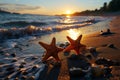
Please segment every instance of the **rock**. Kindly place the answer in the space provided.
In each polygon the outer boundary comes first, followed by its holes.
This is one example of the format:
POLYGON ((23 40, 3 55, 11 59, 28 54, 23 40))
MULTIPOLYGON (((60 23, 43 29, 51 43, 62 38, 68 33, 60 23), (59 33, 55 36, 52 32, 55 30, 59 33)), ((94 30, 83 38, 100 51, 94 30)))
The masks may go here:
POLYGON ((23 62, 20 63, 24 65, 27 63, 23 61, 23 62))
POLYGON ((94 62, 99 65, 103 65, 107 63, 108 62, 107 59, 106 59, 102 57, 99 58, 94 62))
POLYGON ((11 61, 12 62, 17 62, 17 59, 16 58, 11 61))
POLYGON ((16 57, 16 53, 12 53, 11 55, 12 57, 16 57))
POLYGON ((68 56, 70 53, 71 52, 64 52, 64 56, 68 56))
POLYGON ((64 48, 65 46, 66 45, 62 43, 58 46, 64 48))
POLYGON ((24 75, 27 75, 29 73, 25 71, 21 73, 24 75))
POLYGON ((39 58, 35 56, 34 55, 31 59, 31 60, 35 60, 39 58))
POLYGON ((94 47, 90 47, 89 49, 90 53, 96 53, 96 48, 94 47))
POLYGON ((69 69, 69 71, 70 75, 75 77, 78 76, 82 76, 86 74, 83 72, 82 72, 81 68, 80 68, 73 67, 69 69))
POLYGON ((92 56, 90 55, 85 56, 90 60, 92 60, 92 56))
POLYGON ((19 68, 24 68, 24 65, 22 64, 20 64, 19 68))
POLYGON ((8 57, 9 56, 11 55, 8 53, 3 54, 8 57))
POLYGON ((70 45, 70 43, 69 42, 65 42, 65 45, 66 47, 70 45))
POLYGON ((104 58, 98 58, 95 62, 96 64, 100 65, 109 66, 107 67, 112 66, 114 65, 114 62, 112 60, 104 58))
POLYGON ((20 80, 17 78, 13 79, 16 80, 20 80))
POLYGON ((38 67, 38 65, 35 65, 35 67, 34 65, 32 69, 37 69, 38 67))
POLYGON ((110 48, 115 48, 114 44, 108 44, 107 46, 110 48))
POLYGON ((75 54, 73 54, 68 58, 71 59, 77 59, 79 57, 75 54))

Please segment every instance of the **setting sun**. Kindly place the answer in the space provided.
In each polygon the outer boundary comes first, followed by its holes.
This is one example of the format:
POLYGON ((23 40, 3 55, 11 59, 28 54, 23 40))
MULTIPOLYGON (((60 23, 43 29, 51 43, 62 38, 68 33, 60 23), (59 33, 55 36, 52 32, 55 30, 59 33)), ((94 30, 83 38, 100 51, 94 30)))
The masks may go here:
POLYGON ((72 11, 68 10, 67 9, 66 14, 71 14, 71 12, 72 11))

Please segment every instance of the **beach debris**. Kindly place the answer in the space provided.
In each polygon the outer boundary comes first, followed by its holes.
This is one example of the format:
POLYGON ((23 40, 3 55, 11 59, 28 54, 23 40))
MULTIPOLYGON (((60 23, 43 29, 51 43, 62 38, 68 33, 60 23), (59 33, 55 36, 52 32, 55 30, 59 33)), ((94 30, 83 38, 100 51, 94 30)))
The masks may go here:
POLYGON ((63 49, 64 48, 57 47, 56 44, 56 38, 55 37, 51 40, 53 41, 49 44, 51 45, 41 42, 38 43, 42 46, 42 47, 46 49, 46 53, 42 60, 43 62, 47 60, 48 58, 52 56, 53 57, 57 60, 55 61, 60 61, 59 57, 58 56, 58 52, 62 51, 63 49))
POLYGON ((80 43, 82 36, 81 34, 80 36, 77 36, 79 37, 75 40, 74 40, 68 36, 67 37, 68 41, 69 39, 70 45, 66 47, 64 51, 67 52, 65 51, 75 50, 77 55, 82 53, 82 50, 83 52, 86 48, 86 46, 80 43))

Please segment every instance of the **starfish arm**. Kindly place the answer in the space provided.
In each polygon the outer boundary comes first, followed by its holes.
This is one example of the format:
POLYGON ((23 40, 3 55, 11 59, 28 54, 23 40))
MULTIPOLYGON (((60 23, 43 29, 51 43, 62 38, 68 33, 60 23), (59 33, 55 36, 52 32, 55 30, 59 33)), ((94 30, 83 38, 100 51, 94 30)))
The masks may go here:
POLYGON ((54 55, 52 56, 57 60, 55 61, 60 61, 59 57, 58 57, 57 53, 54 55))
POLYGON ((42 60, 43 63, 45 61, 51 56, 47 54, 49 53, 46 53, 42 60))
POLYGON ((80 50, 78 49, 79 50, 75 49, 74 49, 78 55, 79 53, 80 55, 80 50))
POLYGON ((64 49, 64 53, 66 51, 69 51, 73 49, 73 48, 70 44, 68 47, 64 49))
POLYGON ((48 47, 49 45, 45 43, 41 42, 39 42, 40 45, 46 49, 48 49, 48 47))
POLYGON ((69 37, 68 35, 67 38, 71 44, 75 41, 69 37))
POLYGON ((82 35, 81 35, 76 39, 77 43, 81 43, 80 42, 82 38, 82 35))
POLYGON ((56 38, 54 36, 51 43, 51 45, 55 46, 56 44, 56 38))

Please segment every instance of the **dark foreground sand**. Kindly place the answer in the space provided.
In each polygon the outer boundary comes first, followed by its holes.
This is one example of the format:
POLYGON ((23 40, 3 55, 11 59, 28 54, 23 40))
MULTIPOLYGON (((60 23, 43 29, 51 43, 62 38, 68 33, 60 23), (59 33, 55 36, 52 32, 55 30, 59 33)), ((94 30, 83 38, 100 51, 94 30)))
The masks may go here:
MULTIPOLYGON (((115 33, 114 34, 106 35, 102 36, 104 35, 101 36, 99 32, 97 33, 86 35, 83 36, 82 40, 81 44, 82 43, 88 46, 89 47, 96 47, 97 52, 99 53, 98 56, 99 57, 103 57, 116 61, 120 61, 120 16, 118 16, 113 20, 112 20, 110 24, 110 28, 111 32, 115 33), (113 47, 109 47, 110 44, 111 46, 111 44, 115 46, 113 47)), ((59 55, 61 59, 61 66, 57 66, 57 68, 55 65, 55 67, 51 65, 47 66, 42 72, 41 74, 43 75, 40 76, 40 80, 86 80, 84 79, 79 78, 81 77, 75 78, 76 77, 71 77, 68 70, 70 66, 69 67, 70 63, 68 61, 68 57, 67 59, 68 55, 67 57, 62 54, 64 53, 60 53, 59 55)), ((113 66, 113 70, 112 71, 113 77, 110 78, 110 80, 120 80, 120 67, 118 66, 113 66)), ((105 80, 101 78, 96 78, 98 79, 94 79, 97 80, 105 80)))

